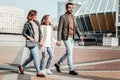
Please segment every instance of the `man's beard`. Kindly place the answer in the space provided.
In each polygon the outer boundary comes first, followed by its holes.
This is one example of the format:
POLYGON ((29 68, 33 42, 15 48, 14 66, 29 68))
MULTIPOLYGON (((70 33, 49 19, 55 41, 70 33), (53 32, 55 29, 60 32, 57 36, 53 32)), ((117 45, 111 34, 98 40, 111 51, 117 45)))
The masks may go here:
POLYGON ((72 10, 67 12, 70 14, 72 14, 73 11, 72 10))

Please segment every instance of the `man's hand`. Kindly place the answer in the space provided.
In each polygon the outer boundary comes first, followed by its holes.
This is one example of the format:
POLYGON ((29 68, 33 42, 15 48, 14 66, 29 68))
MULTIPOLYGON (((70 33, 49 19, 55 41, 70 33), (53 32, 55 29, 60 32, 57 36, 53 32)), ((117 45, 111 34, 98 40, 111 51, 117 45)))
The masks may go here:
POLYGON ((82 36, 80 36, 80 40, 83 41, 84 41, 82 36))

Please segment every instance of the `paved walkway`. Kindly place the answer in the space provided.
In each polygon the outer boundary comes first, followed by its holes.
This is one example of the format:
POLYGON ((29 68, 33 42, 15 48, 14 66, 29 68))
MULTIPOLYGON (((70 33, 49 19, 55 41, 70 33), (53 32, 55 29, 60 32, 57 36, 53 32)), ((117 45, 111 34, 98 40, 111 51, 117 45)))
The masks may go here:
POLYGON ((0 66, 0 80, 120 80, 120 75, 119 77, 120 73, 120 70, 107 70, 109 71, 105 70, 100 71, 102 70, 85 70, 87 71, 83 70, 80 70, 80 69, 76 67, 77 70, 79 74, 75 76, 70 75, 68 74, 68 70, 67 70, 64 68, 62 68, 62 73, 57 73, 53 67, 52 67, 53 69, 52 70, 54 74, 52 75, 47 75, 47 76, 46 78, 42 78, 36 77, 35 70, 34 68, 27 68, 25 72, 25 75, 23 75, 19 74, 18 69, 16 67, 10 66, 5 66, 7 65, 3 66, 4 65, 0 66))
POLYGON ((60 57, 64 53, 65 49, 64 47, 56 48, 55 51, 55 56, 52 64, 52 68, 51 68, 54 74, 52 75, 47 75, 47 77, 45 78, 40 78, 36 77, 35 69, 33 67, 33 63, 30 64, 30 67, 27 67, 25 71, 25 75, 20 75, 18 69, 15 64, 13 64, 14 59, 15 59, 18 54, 18 53, 21 48, 22 47, 12 47, 6 46, 8 47, 3 46, 5 47, 0 47, 0 80, 120 80, 120 54, 120 47, 100 47, 93 47, 95 46, 89 47, 75 47, 74 52, 74 58, 73 58, 75 66, 74 64, 74 66, 76 70, 79 74, 75 76, 69 75, 68 72, 68 67, 65 62, 61 68, 62 69, 62 73, 57 73, 54 66, 53 65, 60 57))

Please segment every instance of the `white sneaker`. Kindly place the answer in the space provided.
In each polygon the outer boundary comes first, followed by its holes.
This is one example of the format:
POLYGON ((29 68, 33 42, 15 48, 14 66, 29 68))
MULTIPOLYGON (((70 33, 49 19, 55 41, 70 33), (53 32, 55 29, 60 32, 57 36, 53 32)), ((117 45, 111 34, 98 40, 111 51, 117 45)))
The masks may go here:
POLYGON ((46 73, 50 75, 53 74, 50 69, 46 69, 46 73))
POLYGON ((40 72, 45 75, 47 75, 46 71, 45 70, 41 70, 40 72))

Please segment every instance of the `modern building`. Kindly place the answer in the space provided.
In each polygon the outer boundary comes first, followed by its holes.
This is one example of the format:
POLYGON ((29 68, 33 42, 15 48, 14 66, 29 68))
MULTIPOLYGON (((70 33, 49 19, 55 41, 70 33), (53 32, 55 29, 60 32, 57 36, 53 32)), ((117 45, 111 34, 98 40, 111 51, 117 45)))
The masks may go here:
POLYGON ((115 44, 116 45, 118 44, 118 40, 116 36, 116 25, 115 27, 116 22, 115 24, 116 18, 117 0, 85 0, 82 4, 78 11, 75 13, 76 17, 79 27, 79 28, 83 35, 85 35, 86 38, 91 39, 89 38, 94 38, 98 41, 102 41, 100 42, 104 45, 109 45, 113 44, 113 45, 115 44), (99 39, 101 40, 98 40, 99 39), (112 42, 114 43, 111 43, 112 42))
POLYGON ((120 38, 120 0, 117 0, 117 4, 116 7, 117 5, 116 17, 116 36, 120 38))
POLYGON ((25 44, 25 38, 21 35, 22 33, 24 22, 24 10, 21 9, 13 6, 6 5, 0 4, 0 46, 14 46, 12 45, 17 46, 22 46, 20 45, 24 46, 25 44))
POLYGON ((22 9, 12 6, 0 4, 0 33, 6 33, 21 34, 22 32, 22 31, 24 23, 24 11, 22 9))

